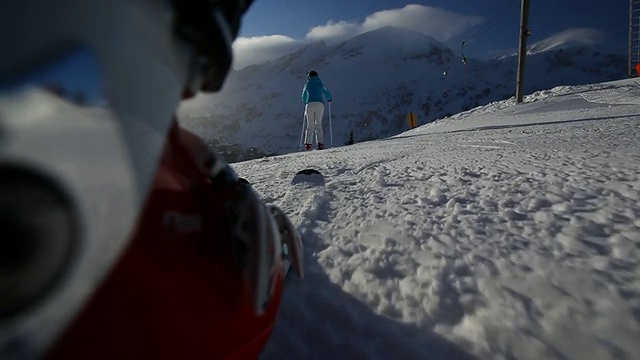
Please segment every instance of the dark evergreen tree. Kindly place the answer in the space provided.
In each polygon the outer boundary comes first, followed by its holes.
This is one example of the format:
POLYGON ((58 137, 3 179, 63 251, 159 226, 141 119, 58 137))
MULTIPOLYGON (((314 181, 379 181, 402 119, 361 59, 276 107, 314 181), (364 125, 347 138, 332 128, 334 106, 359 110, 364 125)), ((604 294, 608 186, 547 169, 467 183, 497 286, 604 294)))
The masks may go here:
POLYGON ((355 143, 353 131, 352 129, 349 135, 348 140, 346 144, 347 145, 353 145, 355 143))

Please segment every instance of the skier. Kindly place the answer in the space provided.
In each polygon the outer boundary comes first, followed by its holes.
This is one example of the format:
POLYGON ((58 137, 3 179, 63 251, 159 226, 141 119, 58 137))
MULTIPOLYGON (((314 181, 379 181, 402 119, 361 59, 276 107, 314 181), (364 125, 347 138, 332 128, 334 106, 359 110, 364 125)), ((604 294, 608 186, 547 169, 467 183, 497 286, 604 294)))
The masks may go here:
POLYGON ((302 90, 302 99, 305 105, 305 112, 304 114, 307 125, 304 139, 306 151, 312 150, 313 133, 316 132, 316 141, 318 150, 324 149, 324 143, 322 121, 324 110, 324 99, 328 102, 332 102, 332 97, 330 92, 318 76, 317 72, 312 70, 308 74, 308 78, 302 90))
POLYGON ((231 65, 231 43, 238 33, 241 18, 252 0, 208 1, 111 0, 107 1, 63 0, 25 0, 7 3, 0 17, 0 46, 7 50, 0 59, 0 186, 0 218, 3 230, 0 263, 0 359, 48 358, 55 359, 257 359, 274 326, 283 288, 283 243, 291 245, 299 239, 280 209, 265 206, 249 185, 238 181, 236 174, 195 135, 181 128, 173 115, 180 100, 198 93, 219 91, 231 65))

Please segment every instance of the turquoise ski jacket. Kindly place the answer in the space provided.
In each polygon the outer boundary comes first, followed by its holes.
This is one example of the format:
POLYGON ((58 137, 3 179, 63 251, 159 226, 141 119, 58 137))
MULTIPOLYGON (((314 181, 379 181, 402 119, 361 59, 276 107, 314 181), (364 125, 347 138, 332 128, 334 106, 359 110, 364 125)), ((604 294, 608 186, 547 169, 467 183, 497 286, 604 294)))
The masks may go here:
POLYGON ((302 91, 302 99, 305 105, 311 102, 322 102, 324 105, 324 98, 328 101, 332 101, 332 96, 330 92, 322 82, 320 78, 316 76, 308 78, 305 84, 302 91))

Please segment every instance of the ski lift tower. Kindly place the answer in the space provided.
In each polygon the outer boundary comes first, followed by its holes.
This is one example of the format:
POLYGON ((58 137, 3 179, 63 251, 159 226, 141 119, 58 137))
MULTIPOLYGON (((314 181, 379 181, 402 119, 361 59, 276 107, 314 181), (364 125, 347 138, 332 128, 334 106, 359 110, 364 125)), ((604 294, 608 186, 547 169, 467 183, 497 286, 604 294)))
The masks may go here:
POLYGON ((636 70, 636 65, 640 64, 640 0, 630 0, 629 25, 629 54, 628 52, 629 60, 628 73, 629 77, 634 77, 638 76, 638 72, 636 70))

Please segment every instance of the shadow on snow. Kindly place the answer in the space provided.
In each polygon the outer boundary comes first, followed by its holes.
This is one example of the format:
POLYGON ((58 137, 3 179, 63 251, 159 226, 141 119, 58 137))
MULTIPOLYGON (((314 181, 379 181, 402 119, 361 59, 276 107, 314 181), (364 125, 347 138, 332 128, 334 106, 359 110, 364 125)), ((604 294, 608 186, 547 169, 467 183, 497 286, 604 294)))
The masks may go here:
POLYGON ((325 249, 326 245, 321 237, 313 231, 315 220, 330 220, 331 216, 328 198, 327 194, 319 203, 312 216, 313 220, 300 228, 305 240, 305 278, 302 282, 294 276, 287 279, 278 321, 261 359, 449 359, 476 360, 457 345, 428 329, 400 322, 377 314, 365 304, 332 282, 315 258, 314 254, 325 249))

